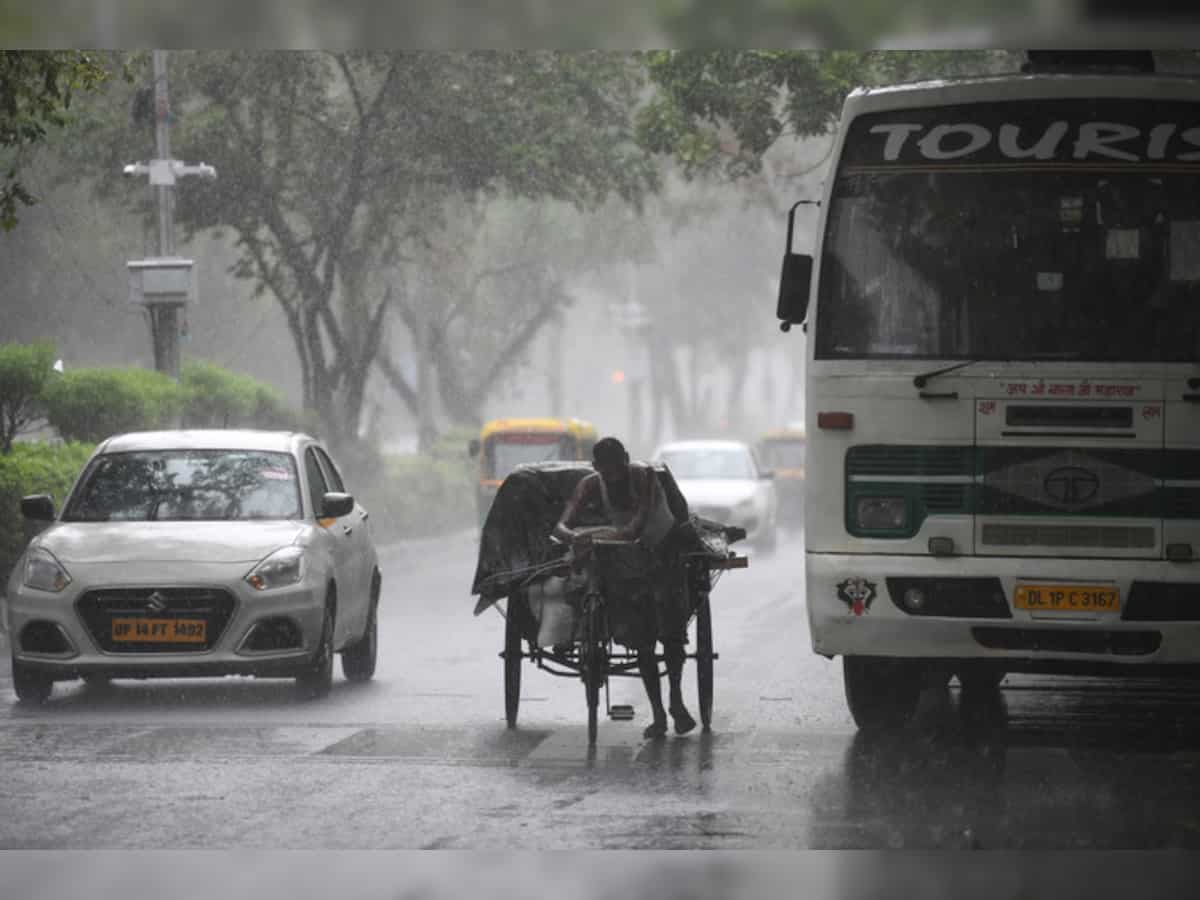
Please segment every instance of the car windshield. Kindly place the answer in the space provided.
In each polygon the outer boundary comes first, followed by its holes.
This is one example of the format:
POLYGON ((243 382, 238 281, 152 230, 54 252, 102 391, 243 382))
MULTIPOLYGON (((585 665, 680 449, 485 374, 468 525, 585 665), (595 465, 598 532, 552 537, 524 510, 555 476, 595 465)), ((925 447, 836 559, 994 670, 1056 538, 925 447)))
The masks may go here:
POLYGON ((563 440, 557 436, 539 435, 528 435, 496 439, 490 444, 493 478, 503 479, 520 464, 553 461, 566 458, 563 440))
POLYGON ((301 517, 299 485, 293 458, 289 453, 236 450, 168 450, 118 453, 100 456, 92 463, 64 513, 64 521, 191 521, 214 520, 293 519, 301 517))
POLYGON ((997 360, 1186 361, 1196 360, 1200 333, 1200 151, 1200 104, 1110 100, 1069 100, 966 105, 861 116, 852 124, 835 181, 821 260, 817 324, 817 358, 932 358, 997 360))
POLYGON ((691 448, 664 450, 660 455, 661 461, 665 463, 676 479, 685 480, 714 479, 755 479, 755 469, 752 458, 746 450, 735 448, 691 448))

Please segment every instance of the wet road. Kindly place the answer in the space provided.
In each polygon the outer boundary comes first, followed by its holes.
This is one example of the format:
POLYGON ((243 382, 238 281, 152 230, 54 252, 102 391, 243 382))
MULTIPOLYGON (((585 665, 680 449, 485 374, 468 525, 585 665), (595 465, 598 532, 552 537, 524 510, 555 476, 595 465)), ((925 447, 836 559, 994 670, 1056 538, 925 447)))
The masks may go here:
MULTIPOLYGON (((648 717, 637 681, 618 679, 612 701, 636 706, 633 722, 602 721, 596 753, 587 752, 582 685, 524 667, 520 729, 504 727, 501 660, 503 621, 495 611, 473 619, 467 590, 475 558, 471 535, 447 542, 414 542, 385 550, 380 666, 375 682, 354 686, 338 677, 331 697, 314 703, 296 700, 289 682, 242 679, 116 683, 106 691, 60 683, 47 706, 32 709, 15 704, 6 665, 0 677, 0 848, 628 848, 1006 848, 1015 849, 1200 847, 1200 684, 1009 677, 1002 693, 971 697, 952 686, 923 694, 918 720, 905 732, 869 742, 857 734, 843 704, 840 665, 811 655, 805 621, 799 543, 724 576, 714 593, 715 689, 714 731, 647 743, 639 737, 648 717)), ((694 672, 689 666, 688 699, 694 703, 694 672)))

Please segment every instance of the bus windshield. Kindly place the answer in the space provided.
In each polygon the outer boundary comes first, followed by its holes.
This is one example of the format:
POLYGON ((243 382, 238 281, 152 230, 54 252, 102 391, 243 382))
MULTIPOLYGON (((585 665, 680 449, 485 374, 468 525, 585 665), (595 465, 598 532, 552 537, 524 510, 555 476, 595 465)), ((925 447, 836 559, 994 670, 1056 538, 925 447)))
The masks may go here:
POLYGON ((1197 359, 1200 336, 1200 104, 1118 100, 1056 100, 959 105, 860 116, 851 123, 837 172, 826 224, 819 282, 816 355, 818 359, 872 358, 1187 362, 1197 359))

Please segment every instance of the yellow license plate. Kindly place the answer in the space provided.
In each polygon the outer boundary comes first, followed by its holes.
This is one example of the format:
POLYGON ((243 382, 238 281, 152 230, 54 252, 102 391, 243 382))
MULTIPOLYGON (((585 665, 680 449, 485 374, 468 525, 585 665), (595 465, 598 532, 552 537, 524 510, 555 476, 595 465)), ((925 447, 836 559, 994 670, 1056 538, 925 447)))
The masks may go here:
POLYGON ((1014 598, 1015 608, 1033 611, 1071 612, 1114 612, 1120 610, 1120 591, 1115 587, 1092 585, 1031 584, 1017 586, 1014 598))
POLYGON ((206 620, 178 619, 129 618, 114 618, 111 623, 111 637, 114 642, 181 643, 203 643, 206 639, 206 620))

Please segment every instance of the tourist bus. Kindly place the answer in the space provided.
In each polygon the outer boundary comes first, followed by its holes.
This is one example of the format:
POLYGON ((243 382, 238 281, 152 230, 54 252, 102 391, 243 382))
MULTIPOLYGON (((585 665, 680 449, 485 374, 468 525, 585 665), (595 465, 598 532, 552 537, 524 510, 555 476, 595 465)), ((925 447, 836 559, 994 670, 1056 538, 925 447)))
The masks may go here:
POLYGON ((778 308, 784 331, 802 323, 806 334, 806 601, 813 651, 842 659, 847 702, 859 728, 891 725, 911 716, 922 684, 955 674, 965 689, 991 689, 1009 672, 1143 675, 1200 669, 1200 81, 1149 72, 1034 72, 855 90, 845 102, 820 204, 792 207, 778 308), (813 253, 792 248, 796 217, 816 217, 813 253))

